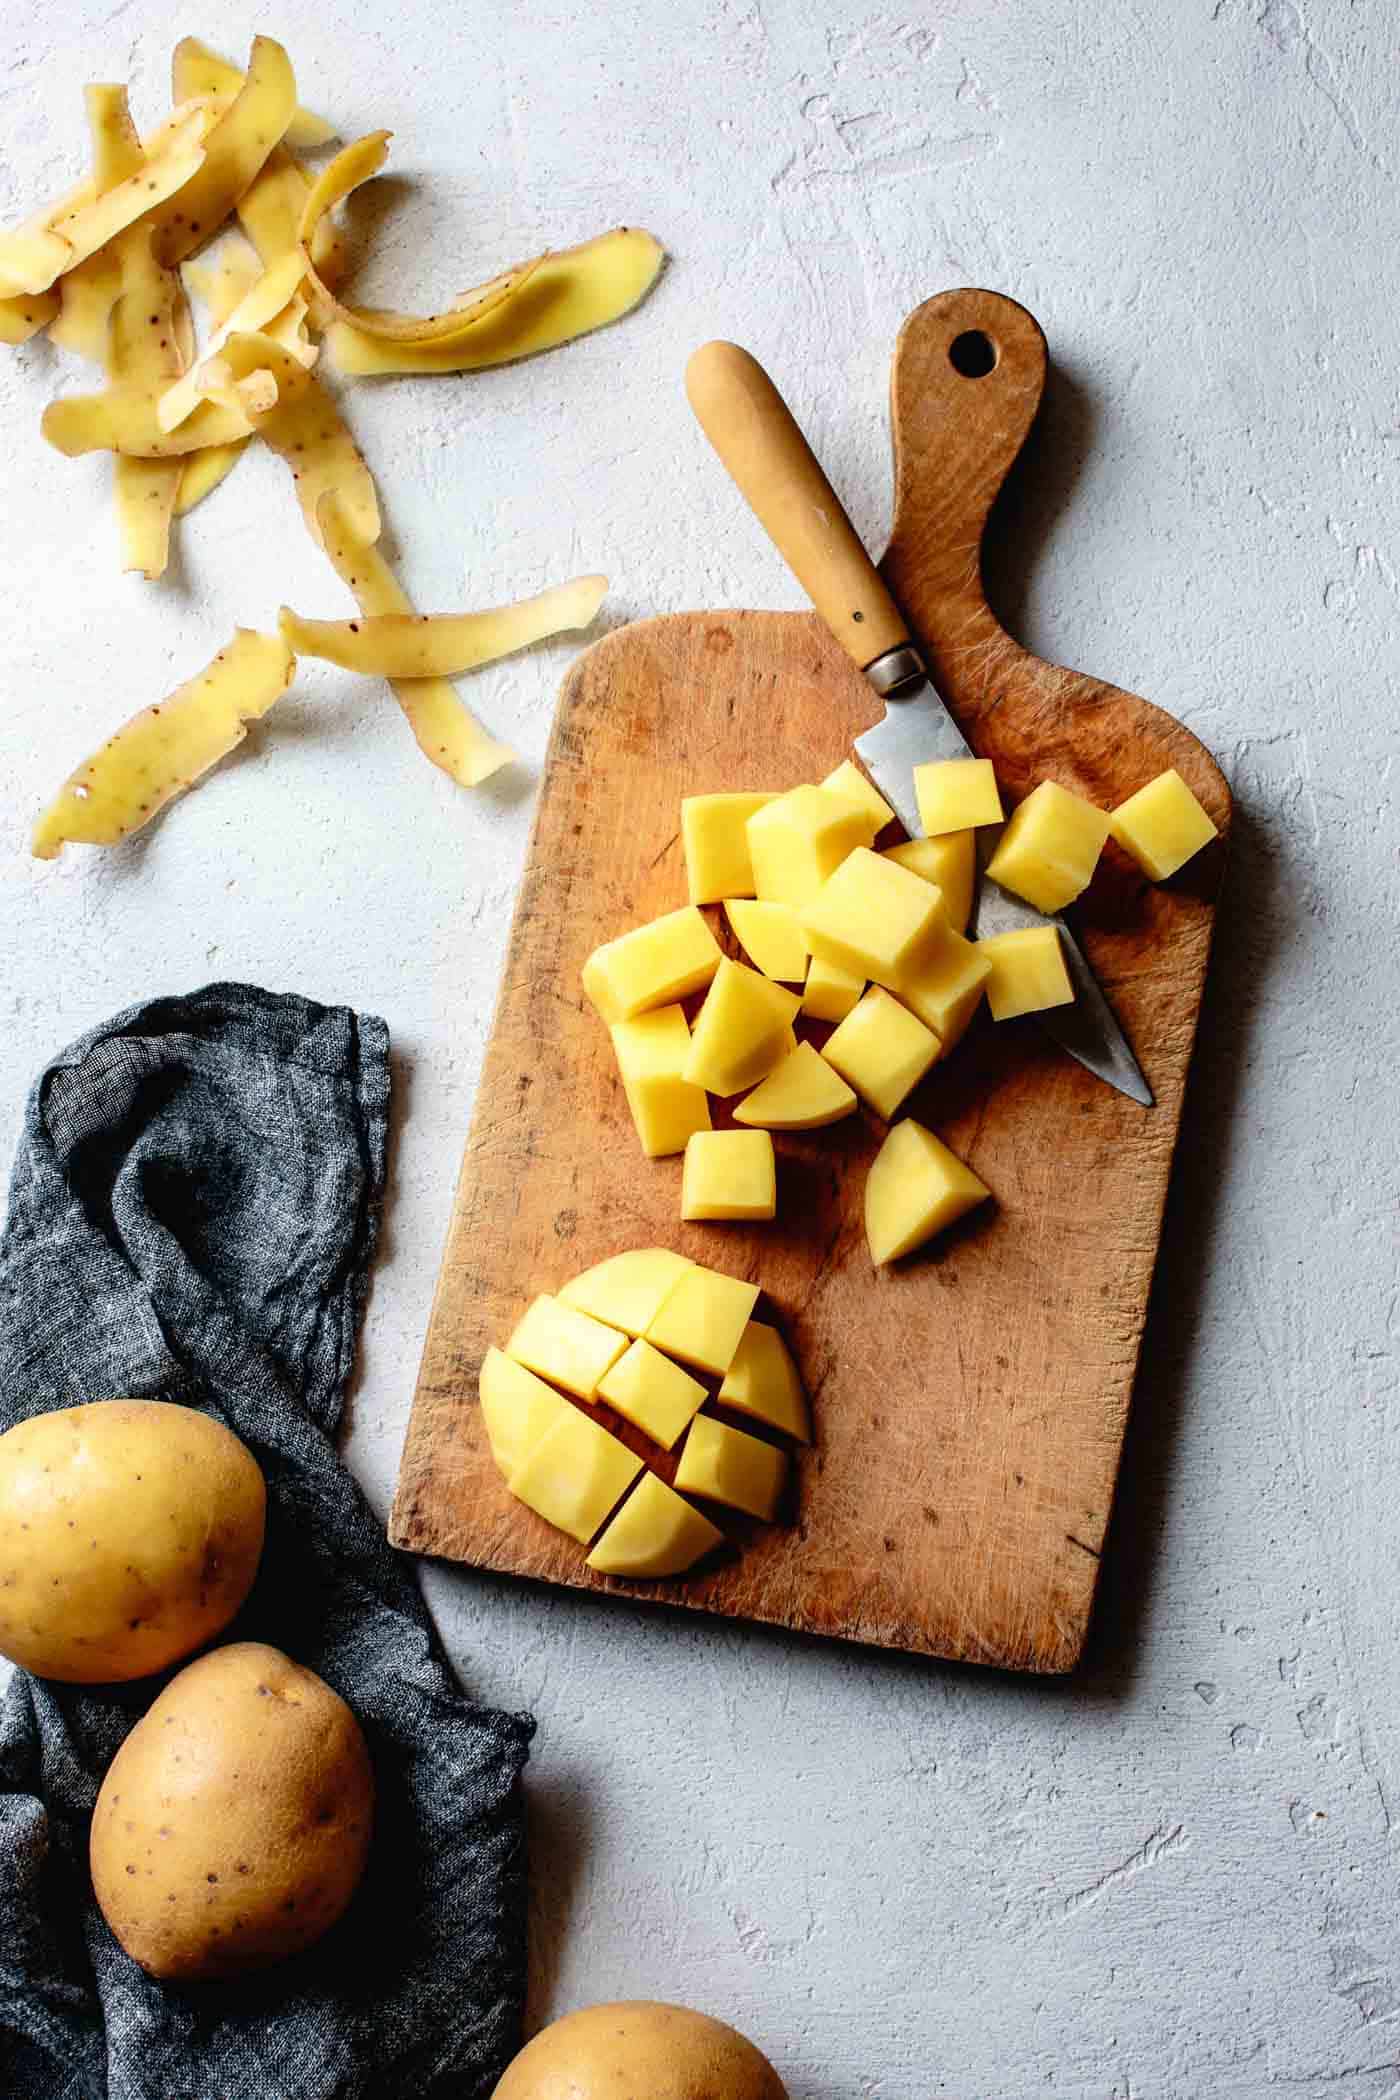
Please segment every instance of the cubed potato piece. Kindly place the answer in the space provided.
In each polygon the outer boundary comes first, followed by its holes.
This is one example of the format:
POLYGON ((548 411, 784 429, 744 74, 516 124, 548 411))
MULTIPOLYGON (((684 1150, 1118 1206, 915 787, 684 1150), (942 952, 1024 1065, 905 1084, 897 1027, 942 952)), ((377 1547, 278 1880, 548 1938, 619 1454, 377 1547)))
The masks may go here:
POLYGON ((593 1419, 571 1407, 539 1441, 507 1483, 509 1491, 547 1521, 586 1546, 599 1530, 643 1467, 643 1461, 593 1419))
POLYGON ((881 987, 871 986, 850 1014, 833 1033, 820 1053, 877 1113, 888 1120, 941 1053, 939 1037, 881 987))
POLYGON ((998 1022, 1073 1002, 1075 995, 1066 966, 1059 931, 1053 924, 1008 932, 978 942, 978 952, 992 965, 986 984, 986 992, 993 1019, 998 1022))
POLYGON ((955 931, 965 933, 971 914, 976 878, 975 833, 970 829, 933 837, 914 839, 884 850, 884 856, 938 887, 941 891, 948 920, 955 931))
POLYGON ((809 958, 808 944, 795 913, 789 906, 764 900, 725 900, 724 910, 735 935, 758 970, 767 978, 793 983, 803 983, 809 958))
POLYGON ((946 1055, 966 1031, 982 999, 992 965, 982 953, 982 943, 974 944, 945 926, 935 950, 918 974, 901 985, 899 997, 938 1038, 946 1055))
POLYGON ((696 1494, 768 1521, 775 1516, 789 1468, 786 1452, 707 1416, 700 1416, 691 1425, 674 1479, 678 1491, 696 1494))
POLYGON ((888 988, 897 988, 933 950, 940 930, 948 925, 940 891, 914 873, 865 847, 854 850, 798 913, 812 953, 888 988))
POLYGON ((776 798, 748 820, 747 835, 757 897, 797 908, 808 901, 854 848, 871 845, 876 831, 870 812, 838 794, 804 784, 776 798))
POLYGON ((810 963, 802 1000, 802 1010, 814 1019, 840 1023, 854 1007, 865 988, 866 978, 814 955, 810 963))
POLYGON ((1117 807, 1109 817, 1110 834, 1152 881, 1165 881, 1219 834, 1217 828, 1177 770, 1169 768, 1117 807))
POLYGON ((1047 913, 1059 912, 1081 894, 1091 879, 1110 828, 1110 816, 1053 781, 1043 781, 1014 811, 985 870, 992 879, 1047 913))
POLYGON ((983 1182, 933 1134, 910 1117, 890 1129, 867 1174, 864 1196, 865 1225, 871 1258, 878 1267, 906 1254, 950 1225, 991 1194, 983 1182))
POLYGON ((669 1249, 649 1248, 625 1251, 591 1267, 565 1284, 557 1295, 561 1301, 634 1338, 643 1333, 680 1276, 693 1266, 688 1258, 669 1249))
POLYGON ((856 1095, 810 1043, 802 1043, 795 1048, 769 1076, 732 1111, 736 1122, 756 1129, 807 1130, 827 1126, 856 1111, 856 1095))
POLYGON ((627 1347, 624 1335, 551 1296, 541 1295, 532 1302, 511 1335, 505 1355, 585 1401, 593 1399, 598 1381, 627 1347))
POLYGON ((788 1434, 801 1442, 810 1442, 810 1427, 806 1398, 794 1363, 780 1333, 770 1325, 751 1320, 745 1329, 738 1351, 717 1395, 719 1403, 746 1414, 788 1434))
POLYGON ((643 1339, 636 1339, 599 1382, 597 1397, 666 1449, 671 1449, 706 1399, 706 1387, 643 1339))
POLYGON ((766 1129, 729 1130, 697 1132, 687 1144, 683 1173, 682 1216, 686 1221, 769 1220, 776 1216, 776 1166, 772 1138, 766 1129))
POLYGON ((989 760, 971 758, 931 762, 914 768, 916 798, 924 834, 931 837, 986 824, 999 824, 1004 816, 993 765, 989 760))
POLYGON ((646 1337, 655 1347, 701 1371, 721 1377, 728 1371, 759 1294, 758 1286, 696 1264, 680 1278, 647 1328, 646 1337))
POLYGON ((772 793, 719 793, 685 797, 681 804, 681 828, 690 902, 695 905, 718 902, 730 897, 753 897, 754 881, 746 829, 749 818, 777 796, 772 793))
POLYGON ((508 1481, 571 1403, 527 1369, 493 1347, 487 1351, 480 1370, 478 1388, 484 1424, 495 1462, 508 1481))
POLYGON ((894 820, 894 812, 869 779, 851 760, 846 760, 819 784, 823 790, 839 795, 864 810, 875 825, 875 836, 894 820))
POLYGON ((682 1007, 674 1004, 613 1025, 610 1030, 619 1072, 641 1145, 647 1157, 659 1157, 683 1150, 692 1132, 710 1128, 709 1104, 704 1089, 683 1077, 691 1047, 691 1035, 682 1007))
POLYGON ((686 906, 603 944, 589 956, 582 970, 584 989, 605 1021, 612 1023, 682 999, 705 988, 713 977, 722 953, 708 924, 696 906, 686 906))
POLYGON ((801 1004, 800 997, 726 957, 720 962, 696 1022, 682 1076, 690 1083, 720 1096, 733 1095, 755 1084, 780 1062, 787 1050, 787 1037, 801 1004))
POLYGON ((595 1572, 619 1577, 660 1578, 684 1573, 724 1541, 724 1534, 656 1475, 647 1473, 604 1531, 585 1562, 595 1572))

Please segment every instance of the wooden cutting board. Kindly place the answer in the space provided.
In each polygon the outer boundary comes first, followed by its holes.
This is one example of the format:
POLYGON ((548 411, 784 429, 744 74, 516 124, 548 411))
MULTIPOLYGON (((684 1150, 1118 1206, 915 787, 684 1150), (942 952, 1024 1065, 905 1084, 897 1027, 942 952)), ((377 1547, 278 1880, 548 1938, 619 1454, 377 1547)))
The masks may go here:
MULTIPOLYGON (((815 616, 743 611, 664 616, 618 631, 581 657, 564 686, 425 1350, 390 1530, 399 1547, 488 1569, 968 1661, 1047 1672, 1070 1670, 1084 1645, 1116 1475, 1209 948, 1223 842, 1162 887, 1147 883, 1112 845, 1078 914, 1087 949, 1157 1095, 1147 1112, 1091 1078, 1027 1021, 994 1028, 985 1019, 905 1104, 975 1167, 997 1198, 923 1256, 875 1273, 862 1236, 862 1182, 884 1127, 868 1113, 806 1136, 779 1136, 779 1222, 759 1226, 684 1226, 679 1219, 681 1162, 640 1157, 603 1027, 580 993, 579 966, 597 942, 686 901, 677 805, 685 792, 785 787, 826 774, 880 706, 815 616), (616 1250, 661 1243, 761 1284, 812 1394, 816 1445, 802 1457, 788 1522, 754 1527, 739 1551, 692 1579, 638 1586, 591 1576, 580 1548, 511 1499, 492 1462, 479 1419, 475 1376, 487 1345, 503 1344, 528 1299, 616 1250)), ((958 291, 929 300, 903 327, 893 366, 896 520, 883 572, 923 643, 939 688, 1014 800, 1047 774, 1108 807, 1172 764, 1227 833, 1230 795, 1209 754, 1179 723, 1138 697, 1031 657, 1001 630, 981 595, 979 547, 991 502, 1031 428, 1045 382, 1046 344, 1030 314, 992 293, 958 291), (969 334, 990 344, 995 368, 976 378, 957 369, 979 361, 969 334)), ((668 1476, 671 1463, 626 1431, 668 1476)))

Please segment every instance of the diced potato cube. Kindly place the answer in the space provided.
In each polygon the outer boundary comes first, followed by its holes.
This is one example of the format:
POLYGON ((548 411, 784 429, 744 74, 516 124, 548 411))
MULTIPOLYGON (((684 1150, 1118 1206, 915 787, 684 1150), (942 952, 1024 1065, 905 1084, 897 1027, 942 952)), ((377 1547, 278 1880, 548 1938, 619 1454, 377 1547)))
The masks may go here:
POLYGON ((947 923, 940 891, 915 874, 865 847, 854 850, 799 913, 812 953, 893 989, 917 970, 947 923))
POLYGON ((751 1320, 746 1328, 734 1360, 717 1393, 719 1403, 783 1431, 801 1442, 810 1442, 810 1427, 806 1400, 795 1365, 780 1333, 769 1325, 751 1320))
POLYGON ((940 1055, 940 1039, 884 989, 872 985, 846 1019, 838 1026, 820 1053, 882 1117, 888 1119, 940 1055))
POLYGON ((696 1264, 680 1278, 647 1328, 646 1337, 655 1347, 704 1372, 719 1376, 728 1371, 759 1294, 757 1286, 696 1264))
POLYGON ((814 955, 810 963, 802 1000, 802 1010, 814 1019, 836 1022, 843 1020, 859 999, 865 987, 866 978, 814 955))
POLYGON ((701 911, 689 905, 601 945, 587 959, 582 973, 585 992, 608 1023, 629 1019, 642 1012, 680 1000, 710 984, 722 952, 701 911))
POLYGON ((688 1221, 769 1220, 776 1215, 776 1166, 772 1139, 766 1129, 729 1130, 697 1132, 687 1144, 683 1173, 682 1218, 688 1221))
POLYGON ((758 970, 767 978, 800 984, 805 977, 809 954, 808 943, 792 907, 770 901, 727 899, 723 907, 734 933, 758 970))
POLYGON ((969 829, 931 837, 914 839, 884 850, 885 857, 940 888, 949 924, 959 933, 964 933, 970 918, 975 886, 976 864, 974 831, 969 829))
POLYGON ((776 798, 748 820, 747 835, 757 897, 798 907, 807 902, 855 847, 871 845, 876 832, 871 814, 842 796, 807 784, 776 798))
POLYGON ((693 1265, 688 1258, 663 1247, 625 1251, 589 1268, 564 1285, 557 1295, 561 1301, 633 1337, 642 1334, 680 1276, 693 1265))
POLYGON ((583 1399, 592 1400, 599 1380, 626 1348, 626 1339, 617 1331, 550 1296, 541 1295, 532 1302, 514 1330, 504 1352, 509 1358, 583 1399))
POLYGON ((732 1111, 736 1122, 758 1129, 806 1130, 824 1127, 856 1111, 856 1095, 810 1043, 799 1044, 769 1076, 732 1111))
POLYGON ((1059 931, 1053 924, 1007 932, 978 943, 978 952, 991 964, 991 973, 986 982, 986 992, 993 1019, 998 1022, 1073 1002, 1075 996, 1064 958, 1059 931))
POLYGON ((478 1389, 484 1424, 496 1464, 507 1480, 523 1464, 530 1452, 571 1404, 526 1368, 492 1346, 482 1361, 478 1389))
POLYGON ((1109 817, 1110 834, 1153 881, 1167 880, 1218 834, 1217 828, 1177 770, 1167 769, 1117 807, 1109 817))
POLYGON ((724 1534, 656 1475, 647 1473, 604 1531, 587 1558, 587 1565, 596 1572, 621 1577, 657 1578, 681 1574, 724 1541, 724 1534))
POLYGON ((1080 895, 1091 879, 1109 831, 1109 816, 1053 781, 1044 781, 1014 810, 985 872, 993 879, 1046 913, 1059 912, 1080 895))
POLYGON ((693 1131, 710 1128, 709 1104, 704 1089, 683 1077, 691 1046, 691 1035, 682 1007, 674 1004, 612 1025, 611 1034, 619 1072, 641 1145, 647 1157, 659 1157, 682 1150, 693 1131))
POLYGON ((691 1425, 675 1476, 677 1490, 700 1495, 764 1520, 774 1518, 788 1471, 787 1453, 707 1416, 698 1416, 691 1425))
POLYGON ((872 1260, 880 1266, 908 1253, 988 1197, 991 1191, 936 1137, 911 1117, 892 1127, 868 1171, 864 1197, 865 1228, 872 1260))
POLYGON ((973 944, 946 926, 941 933, 935 950, 918 974, 901 985, 899 997, 938 1037, 945 1054, 951 1050, 965 1032, 981 1002, 992 965, 982 953, 982 943, 973 944))
POLYGON ((865 774, 850 760, 846 760, 819 784, 824 790, 839 795, 865 810, 875 824, 876 834, 894 820, 894 812, 865 774))
POLYGON ((914 779, 920 819, 925 835, 932 837, 985 824, 999 824, 1004 817, 993 765, 989 760, 970 758, 933 762, 915 767, 914 779))
POLYGON ((643 1461, 581 1410, 569 1408, 536 1445, 508 1481, 509 1491, 551 1524, 585 1545, 594 1537, 642 1468, 643 1461))
POLYGON ((696 1020, 683 1075, 690 1083, 721 1096, 733 1095, 755 1084, 786 1055, 788 1033, 801 1004, 801 998, 725 957, 720 963, 696 1020))
POLYGON ((671 1449, 706 1399, 706 1388, 644 1339, 635 1339, 599 1383, 597 1397, 663 1447, 671 1449))
POLYGON ((681 805, 681 826, 690 902, 696 905, 717 902, 730 897, 752 897, 755 889, 746 828, 749 817, 776 797, 770 793, 716 793, 683 798, 681 805))

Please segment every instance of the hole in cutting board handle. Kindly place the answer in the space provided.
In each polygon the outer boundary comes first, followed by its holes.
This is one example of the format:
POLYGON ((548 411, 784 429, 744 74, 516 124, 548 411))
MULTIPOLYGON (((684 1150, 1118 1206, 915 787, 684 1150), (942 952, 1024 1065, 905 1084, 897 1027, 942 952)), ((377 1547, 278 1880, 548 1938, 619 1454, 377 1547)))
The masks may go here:
POLYGON ((990 374, 998 362, 999 352, 996 343, 983 331, 974 329, 961 332, 951 343, 948 351, 949 361, 961 376, 971 379, 979 379, 990 374))

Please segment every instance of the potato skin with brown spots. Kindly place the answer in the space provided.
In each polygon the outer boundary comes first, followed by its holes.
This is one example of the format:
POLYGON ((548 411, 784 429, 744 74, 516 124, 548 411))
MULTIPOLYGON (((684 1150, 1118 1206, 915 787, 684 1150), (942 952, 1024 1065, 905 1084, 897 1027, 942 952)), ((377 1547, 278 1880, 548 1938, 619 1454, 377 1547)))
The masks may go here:
POLYGON ((785 2089, 770 2063, 756 2047, 729 2025, 683 2007, 642 2001, 596 2005, 565 2016, 537 2035, 514 2060, 496 2087, 492 2100, 787 2100, 785 2089))
POLYGON ((36 1675, 79 1684, 128 1681, 160 1672, 216 1637, 239 1611, 255 1576, 263 1545, 266 1495, 262 1473, 248 1449, 222 1424, 188 1407, 152 1401, 111 1399, 37 1415, 0 1435, 0 1653, 36 1675))
POLYGON ((351 1708, 320 1678, 268 1645, 240 1642, 199 1658, 175 1677, 122 1744, 101 1786, 91 1825, 90 1862, 94 1892, 108 1924, 127 1953, 155 1978, 185 1981, 213 1980, 273 1964, 313 1944, 343 1915, 364 1872, 372 1830, 374 1785, 367 1745, 351 1708))

